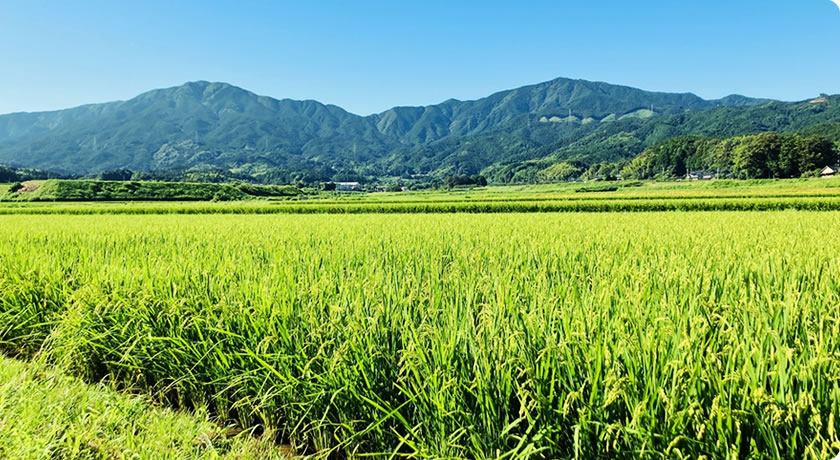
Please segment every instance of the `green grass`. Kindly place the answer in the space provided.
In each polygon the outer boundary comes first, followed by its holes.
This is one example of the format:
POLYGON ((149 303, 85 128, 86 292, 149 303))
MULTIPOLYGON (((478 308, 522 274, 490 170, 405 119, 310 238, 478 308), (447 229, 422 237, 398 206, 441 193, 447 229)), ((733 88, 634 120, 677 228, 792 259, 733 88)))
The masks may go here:
POLYGON ((278 442, 293 444, 300 452, 324 456, 384 453, 383 457, 549 459, 582 458, 831 458, 840 448, 840 278, 840 257, 829 241, 840 231, 840 212, 763 212, 440 215, 3 216, 0 226, 0 348, 23 359, 36 356, 65 373, 144 394, 175 408, 205 407, 226 424, 276 433, 278 442))
POLYGON ((105 388, 87 385, 77 380, 61 376, 37 364, 25 364, 0 356, 0 458, 25 460, 46 459, 121 459, 134 458, 157 459, 246 459, 285 458, 280 448, 266 441, 260 443, 246 434, 230 439, 224 436, 224 430, 210 421, 205 413, 190 416, 152 407, 147 399, 121 395, 105 388))

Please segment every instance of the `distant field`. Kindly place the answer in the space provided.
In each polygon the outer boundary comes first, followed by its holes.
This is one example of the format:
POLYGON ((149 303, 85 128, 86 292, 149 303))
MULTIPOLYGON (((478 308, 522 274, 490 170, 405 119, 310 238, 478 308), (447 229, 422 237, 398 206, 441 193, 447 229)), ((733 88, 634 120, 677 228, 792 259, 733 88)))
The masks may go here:
MULTIPOLYGON (((840 212, 736 212, 464 215, 158 215, 4 216, 0 221, 0 350, 23 359, 34 357, 89 382, 104 381, 154 397, 162 405, 206 409, 228 424, 276 433, 276 441, 323 458, 382 453, 382 457, 508 459, 559 458, 832 458, 840 446, 840 309, 840 256, 830 241, 840 230, 840 212)), ((8 407, 40 409, 39 399, 18 398, 8 407)))
MULTIPOLYGON (((293 195, 280 188, 277 197, 267 193, 258 196, 258 191, 274 189, 251 186, 250 194, 243 196, 242 190, 228 185, 226 189, 240 198, 211 203, 199 197, 216 196, 218 184, 189 184, 199 191, 190 201, 179 201, 173 193, 153 201, 144 201, 151 193, 137 195, 129 202, 112 193, 106 201, 72 201, 65 192, 61 201, 22 201, 0 202, 0 214, 169 214, 224 214, 401 213, 493 213, 516 212, 608 212, 748 210, 840 210, 840 179, 810 179, 812 180, 682 182, 666 183, 566 184, 531 186, 489 187, 472 189, 370 194, 360 193, 335 193, 323 192, 317 195, 293 195), (616 191, 597 191, 602 187, 616 188, 616 191)), ((37 191, 44 200, 64 184, 48 184, 37 191)))
POLYGON ((488 200, 465 200, 445 201, 439 200, 411 201, 404 200, 382 201, 327 201, 287 202, 253 201, 228 203, 180 202, 165 203, 131 202, 99 203, 78 203, 0 204, 0 215, 29 214, 67 214, 71 215, 98 214, 147 214, 398 214, 431 214, 454 213, 487 214, 510 213, 573 213, 702 211, 766 211, 791 210, 814 211, 840 211, 840 196, 795 196, 781 195, 768 197, 761 196, 749 197, 635 197, 590 199, 488 200))
MULTIPOLYGON (((635 182, 564 183, 558 184, 488 187, 470 190, 457 190, 444 193, 450 195, 477 198, 501 197, 508 198, 524 197, 569 198, 587 194, 578 193, 579 189, 595 186, 610 186, 619 187, 616 192, 595 193, 596 195, 611 196, 646 196, 650 195, 669 196, 705 196, 789 194, 830 193, 840 195, 840 177, 825 179, 761 180, 738 181, 732 180, 669 182, 635 182)), ((440 192, 426 192, 422 195, 431 196, 439 195, 440 192)))

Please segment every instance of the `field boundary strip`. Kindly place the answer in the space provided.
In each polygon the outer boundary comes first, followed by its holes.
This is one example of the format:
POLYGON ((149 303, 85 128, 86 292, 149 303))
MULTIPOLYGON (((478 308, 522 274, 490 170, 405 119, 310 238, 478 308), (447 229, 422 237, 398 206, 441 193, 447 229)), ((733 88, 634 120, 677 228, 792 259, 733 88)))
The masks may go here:
POLYGON ((680 200, 664 199, 651 200, 617 199, 574 201, 478 201, 403 203, 398 202, 384 203, 291 203, 282 202, 208 203, 204 204, 186 203, 182 205, 175 203, 165 205, 128 203, 121 205, 91 204, 31 206, 23 205, 0 207, 0 215, 32 214, 37 215, 144 214, 384 214, 507 213, 566 213, 573 212, 590 213, 613 212, 740 211, 769 211, 790 210, 813 211, 840 211, 840 197, 753 198, 680 200))

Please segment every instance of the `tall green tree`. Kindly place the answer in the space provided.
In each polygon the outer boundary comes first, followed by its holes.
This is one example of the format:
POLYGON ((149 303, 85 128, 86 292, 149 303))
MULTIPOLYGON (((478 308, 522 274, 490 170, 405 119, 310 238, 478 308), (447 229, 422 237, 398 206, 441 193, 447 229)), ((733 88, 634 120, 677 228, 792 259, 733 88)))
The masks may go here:
POLYGON ((836 145, 824 138, 815 136, 809 137, 803 140, 803 149, 798 159, 798 167, 801 174, 817 170, 827 166, 835 165, 838 161, 838 154, 840 151, 840 145, 836 145))
POLYGON ((767 178, 774 177, 779 170, 779 159, 783 141, 783 137, 777 133, 763 133, 750 138, 733 151, 733 169, 737 175, 743 178, 767 178))

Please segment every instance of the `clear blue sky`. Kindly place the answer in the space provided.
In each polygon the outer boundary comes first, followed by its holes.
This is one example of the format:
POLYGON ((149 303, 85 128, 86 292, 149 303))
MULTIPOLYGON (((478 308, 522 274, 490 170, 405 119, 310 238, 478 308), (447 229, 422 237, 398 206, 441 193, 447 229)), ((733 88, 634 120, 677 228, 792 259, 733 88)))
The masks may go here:
POLYGON ((473 99, 498 91, 564 76, 617 83, 653 90, 691 92, 710 99, 733 93, 790 100, 804 99, 822 93, 840 93, 840 9, 828 0, 793 0, 595 1, 591 0, 473 1, 438 0, 412 1, 321 0, 315 1, 159 1, 83 0, 75 1, 0 0, 0 113, 44 110, 129 98, 148 90, 196 80, 224 81, 275 98, 314 99, 366 115, 397 105, 427 105, 450 98, 473 99))

